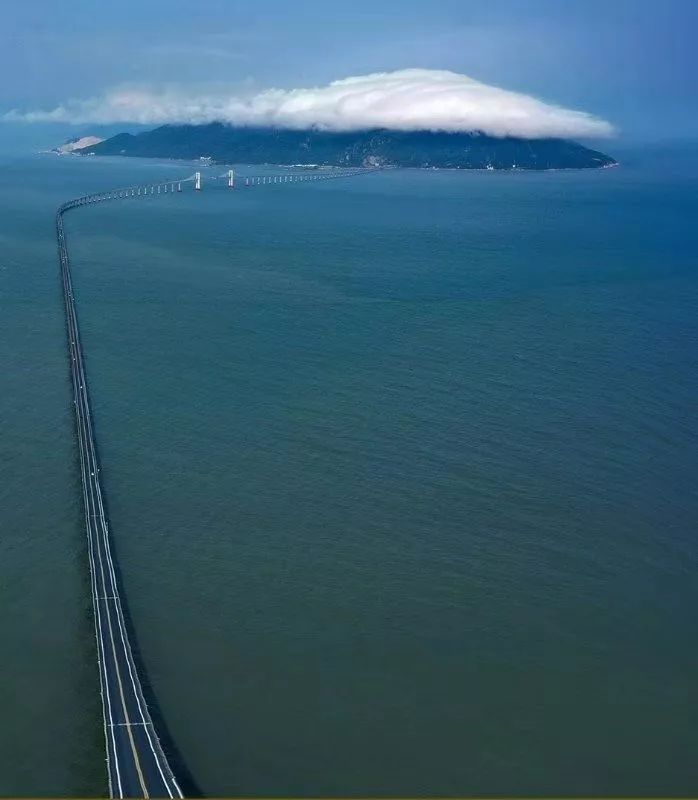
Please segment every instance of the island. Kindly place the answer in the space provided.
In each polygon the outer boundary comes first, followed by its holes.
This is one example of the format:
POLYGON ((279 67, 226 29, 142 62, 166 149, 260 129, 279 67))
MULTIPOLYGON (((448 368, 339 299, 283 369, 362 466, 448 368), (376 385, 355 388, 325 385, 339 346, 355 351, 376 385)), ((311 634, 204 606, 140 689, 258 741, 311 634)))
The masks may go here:
POLYGON ((241 163, 290 165, 311 163, 323 166, 352 167, 364 166, 459 169, 515 170, 548 170, 602 168, 617 164, 612 157, 569 140, 549 138, 533 139, 489 136, 478 132, 460 133, 417 131, 374 130, 343 132, 254 127, 234 127, 220 122, 200 125, 166 125, 139 134, 121 133, 100 142, 92 143, 73 152, 83 155, 114 155, 188 160, 206 158, 217 164, 241 163))

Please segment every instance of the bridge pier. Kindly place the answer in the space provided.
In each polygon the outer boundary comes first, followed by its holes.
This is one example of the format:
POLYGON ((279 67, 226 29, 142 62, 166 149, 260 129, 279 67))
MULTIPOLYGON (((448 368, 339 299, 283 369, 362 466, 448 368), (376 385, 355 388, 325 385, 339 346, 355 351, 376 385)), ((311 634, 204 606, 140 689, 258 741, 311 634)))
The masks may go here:
POLYGON ((201 172, 197 171, 196 173, 195 171, 195 187, 194 185, 195 190, 200 191, 202 187, 201 184, 201 172))
POLYGON ((227 184, 229 188, 234 188, 235 182, 234 170, 230 169, 228 172, 228 182, 227 184))

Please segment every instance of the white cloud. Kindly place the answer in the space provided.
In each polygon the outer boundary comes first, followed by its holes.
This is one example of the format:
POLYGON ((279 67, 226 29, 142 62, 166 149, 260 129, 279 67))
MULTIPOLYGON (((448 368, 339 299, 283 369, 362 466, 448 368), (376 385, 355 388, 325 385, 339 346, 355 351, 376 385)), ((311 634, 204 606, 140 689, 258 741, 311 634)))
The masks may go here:
POLYGON ((477 131, 496 136, 510 135, 527 138, 608 136, 614 132, 611 124, 590 114, 549 104, 527 95, 488 85, 460 74, 443 70, 408 69, 387 73, 377 73, 335 81, 325 86, 287 90, 269 89, 249 96, 219 89, 197 92, 179 87, 152 88, 122 87, 109 91, 103 97, 69 101, 49 111, 9 112, 4 119, 82 124, 139 123, 149 125, 188 123, 200 124, 216 121, 237 125, 273 126, 297 129, 313 127, 334 131, 347 131, 371 128, 385 128, 397 130, 477 131))

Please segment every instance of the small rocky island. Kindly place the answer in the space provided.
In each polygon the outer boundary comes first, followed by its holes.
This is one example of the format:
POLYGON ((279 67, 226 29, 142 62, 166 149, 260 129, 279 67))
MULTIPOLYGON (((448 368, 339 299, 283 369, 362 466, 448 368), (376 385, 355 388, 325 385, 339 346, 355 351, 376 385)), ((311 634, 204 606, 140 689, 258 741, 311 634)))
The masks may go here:
POLYGON ((235 163, 312 164, 343 167, 380 166, 423 168, 509 170, 538 170, 600 168, 616 165, 612 157, 572 141, 551 138, 531 139, 491 136, 480 133, 449 133, 443 132, 378 130, 339 132, 252 127, 233 127, 219 122, 201 125, 165 125, 151 131, 136 134, 122 133, 100 142, 90 144, 74 152, 86 154, 183 159, 209 158, 214 163, 235 163))

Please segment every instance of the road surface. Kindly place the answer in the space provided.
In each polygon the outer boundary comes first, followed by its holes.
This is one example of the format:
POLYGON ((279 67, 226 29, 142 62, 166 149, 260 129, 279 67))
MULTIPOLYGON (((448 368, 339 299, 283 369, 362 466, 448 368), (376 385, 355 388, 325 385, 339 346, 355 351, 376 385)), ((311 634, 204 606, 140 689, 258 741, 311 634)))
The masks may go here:
POLYGON ((72 200, 58 210, 56 225, 65 305, 71 372, 86 524, 104 723, 110 796, 118 798, 147 797, 179 798, 183 796, 162 749, 145 701, 132 653, 119 594, 119 587, 110 545, 108 524, 102 497, 99 464, 94 439, 87 384, 72 285, 63 221, 65 211, 84 203, 72 200))

